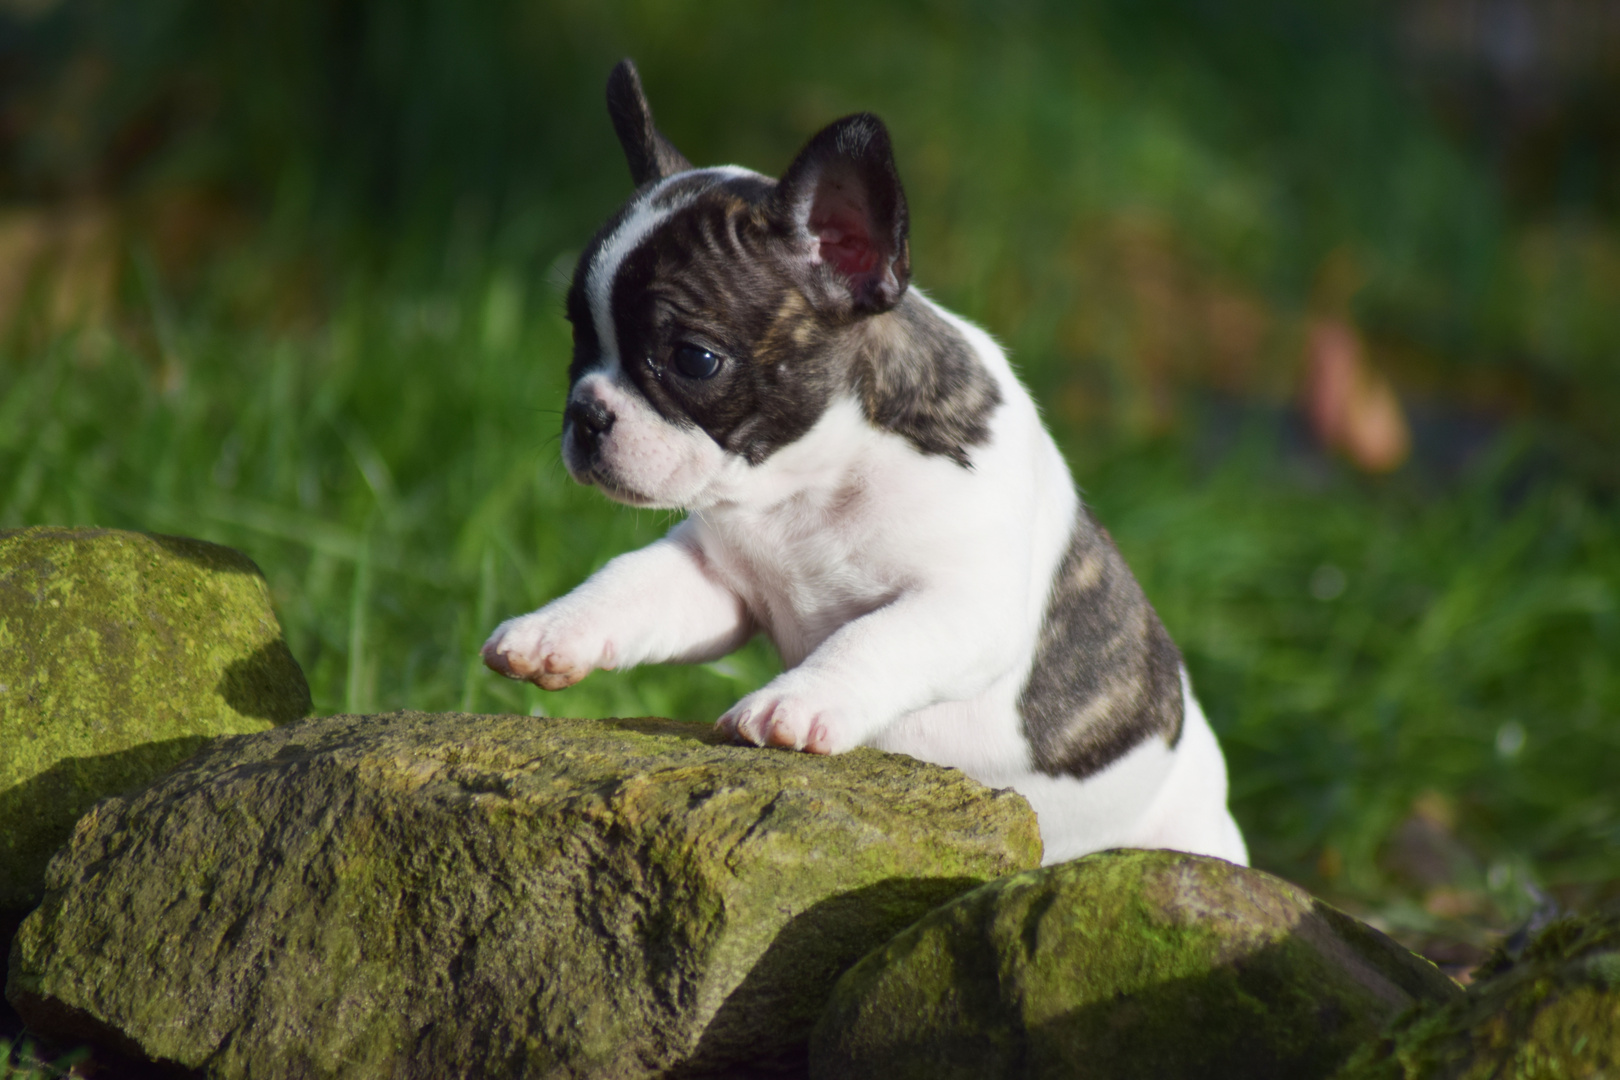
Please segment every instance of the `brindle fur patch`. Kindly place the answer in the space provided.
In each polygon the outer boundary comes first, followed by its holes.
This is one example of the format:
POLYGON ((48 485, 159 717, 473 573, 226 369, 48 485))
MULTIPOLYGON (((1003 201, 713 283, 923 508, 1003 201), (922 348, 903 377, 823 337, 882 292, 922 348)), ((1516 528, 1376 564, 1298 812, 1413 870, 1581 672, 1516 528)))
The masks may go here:
POLYGON ((1179 741, 1183 716, 1180 654, 1108 534, 1086 506, 1082 508, 1067 552, 1052 586, 1031 673, 1018 703, 1037 768, 1049 774, 1085 778, 1103 769, 1149 737, 1162 736, 1172 747, 1179 741))
POLYGON ((989 417, 1002 400, 1000 390, 958 331, 918 298, 908 293, 890 313, 867 321, 865 337, 858 350, 852 377, 867 415, 874 423, 906 437, 922 452, 947 456, 965 467, 970 467, 968 449, 989 439, 989 417))

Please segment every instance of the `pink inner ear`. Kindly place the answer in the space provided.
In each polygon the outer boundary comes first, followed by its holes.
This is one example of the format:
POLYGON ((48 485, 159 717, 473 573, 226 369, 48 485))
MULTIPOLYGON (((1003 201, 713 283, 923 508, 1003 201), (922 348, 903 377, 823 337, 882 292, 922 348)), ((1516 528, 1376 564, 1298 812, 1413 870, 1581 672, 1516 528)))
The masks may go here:
POLYGON ((809 223, 811 232, 819 238, 819 257, 849 279, 858 280, 871 275, 877 267, 880 256, 863 215, 855 211, 840 208, 813 214, 809 223))

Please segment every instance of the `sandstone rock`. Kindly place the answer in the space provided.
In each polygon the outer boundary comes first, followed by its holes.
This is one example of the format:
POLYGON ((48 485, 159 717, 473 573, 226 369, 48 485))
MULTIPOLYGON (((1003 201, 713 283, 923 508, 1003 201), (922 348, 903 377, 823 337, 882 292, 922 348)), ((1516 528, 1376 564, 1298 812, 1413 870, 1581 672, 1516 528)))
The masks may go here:
POLYGON ((194 540, 109 530, 40 527, 0 532, 0 908, 24 908, 38 899, 46 863, 81 813, 108 794, 151 781, 216 735, 257 731, 304 716, 310 708, 309 688, 283 640, 259 568, 235 550, 194 540))
POLYGON ((1592 1080, 1620 1076, 1620 908, 1592 916, 1562 919, 1545 928, 1515 956, 1502 949, 1479 971, 1464 1000, 1421 1006, 1395 1020, 1386 1036, 1363 1046, 1339 1074, 1338 1080, 1480 1080, 1497 1077, 1543 1077, 1561 1080, 1592 1080))
POLYGON ((841 979, 812 1039, 811 1075, 818 1078, 904 1080, 1182 1077, 1299 1080, 1328 1076, 1388 1019, 1419 1000, 1448 1000, 1462 992, 1448 978, 1379 933, 1270 875, 1214 859, 1162 851, 1112 851, 990 883, 935 911, 865 958, 841 979))
POLYGON ((215 742, 146 791, 106 800, 85 817, 50 869, 44 903, 23 925, 13 949, 7 995, 31 1026, 47 1034, 99 1036, 214 1077, 635 1077, 661 1074, 746 1076, 745 1068, 803 1065, 806 1037, 839 973, 928 910, 989 878, 1037 865, 1041 853, 1034 815, 1019 795, 988 790, 955 771, 865 749, 833 758, 720 744, 709 726, 657 720, 597 721, 402 713, 328 718, 215 742))

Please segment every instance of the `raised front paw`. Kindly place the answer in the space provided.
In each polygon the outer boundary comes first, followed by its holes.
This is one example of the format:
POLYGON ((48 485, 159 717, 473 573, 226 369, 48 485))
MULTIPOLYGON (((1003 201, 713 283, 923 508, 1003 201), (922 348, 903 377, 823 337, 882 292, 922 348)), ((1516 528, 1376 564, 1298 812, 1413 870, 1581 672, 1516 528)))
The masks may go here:
POLYGON ((578 682, 595 669, 613 667, 614 651, 613 643, 577 619, 568 619, 543 609, 532 614, 508 620, 499 626, 482 647, 481 654, 486 666, 510 678, 529 681, 549 690, 559 690, 578 682))
POLYGON ((744 697, 717 721, 717 727, 732 739, 760 746, 779 746, 820 754, 842 753, 856 745, 851 719, 846 708, 830 700, 819 699, 813 694, 776 690, 772 684, 744 697))

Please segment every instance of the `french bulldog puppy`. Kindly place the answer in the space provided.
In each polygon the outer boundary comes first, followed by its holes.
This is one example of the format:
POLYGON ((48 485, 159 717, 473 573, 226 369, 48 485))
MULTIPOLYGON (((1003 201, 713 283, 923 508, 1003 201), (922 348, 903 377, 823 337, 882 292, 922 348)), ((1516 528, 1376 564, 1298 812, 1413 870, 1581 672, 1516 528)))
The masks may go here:
POLYGON ((717 720, 737 741, 828 755, 867 745, 958 769, 990 786, 1015 788, 1036 809, 1048 864, 1116 846, 1172 848, 1246 863, 1244 839, 1228 810, 1224 758, 1192 691, 1179 653, 1104 529, 1079 499, 1065 463, 1002 351, 988 335, 909 287, 908 210, 885 125, 868 113, 841 118, 811 138, 779 181, 741 167, 695 168, 657 131, 634 66, 625 60, 609 76, 607 104, 637 189, 581 253, 566 302, 574 343, 561 446, 571 476, 630 506, 680 509, 688 515, 658 542, 616 558, 568 595, 498 626, 481 651, 492 670, 557 690, 601 668, 714 661, 763 632, 774 643, 786 670, 717 720))

